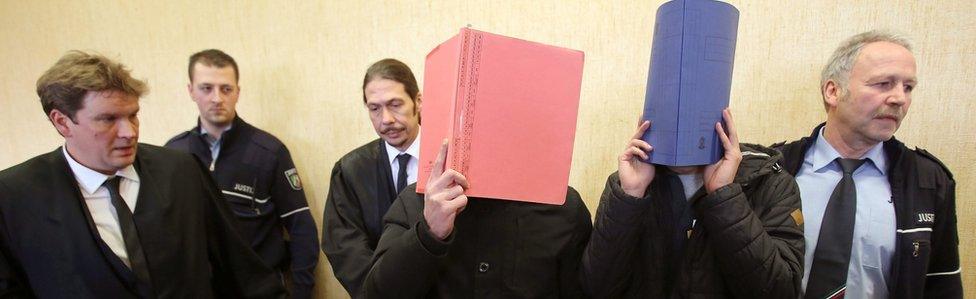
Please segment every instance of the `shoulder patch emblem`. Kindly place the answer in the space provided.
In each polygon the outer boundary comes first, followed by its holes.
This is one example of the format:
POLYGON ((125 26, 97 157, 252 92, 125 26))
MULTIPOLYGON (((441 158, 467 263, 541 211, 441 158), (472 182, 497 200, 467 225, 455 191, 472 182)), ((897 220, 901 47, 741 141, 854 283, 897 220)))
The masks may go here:
POLYGON ((790 214, 793 219, 798 226, 803 224, 804 222, 803 216, 801 211, 800 209, 796 209, 790 214))
POLYGON ((294 190, 302 190, 302 185, 301 180, 297 171, 295 168, 291 168, 293 169, 285 170, 284 174, 290 185, 294 190))

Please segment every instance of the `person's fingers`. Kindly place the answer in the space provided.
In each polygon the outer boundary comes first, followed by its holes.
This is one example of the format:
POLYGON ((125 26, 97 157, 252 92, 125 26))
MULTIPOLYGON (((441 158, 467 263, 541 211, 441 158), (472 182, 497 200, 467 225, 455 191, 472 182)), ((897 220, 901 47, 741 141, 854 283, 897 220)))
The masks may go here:
POLYGON ((627 161, 634 157, 639 157, 644 160, 648 159, 648 154, 644 151, 638 148, 634 147, 628 147, 624 154, 624 160, 627 161))
POLYGON ((717 132, 725 150, 725 151, 729 151, 734 149, 733 145, 723 129, 721 123, 716 123, 715 126, 716 132, 717 132))
POLYGON ((428 179, 428 183, 433 180, 440 177, 444 170, 445 164, 448 148, 448 139, 443 139, 437 156, 434 163, 433 168, 430 175, 428 179))
POLYGON ((459 212, 465 208, 468 202, 468 198, 467 196, 462 194, 453 198, 449 202, 445 202, 445 206, 450 210, 454 211, 459 212))
POLYGON ((737 129, 730 109, 726 108, 723 112, 723 118, 728 131, 728 136, 732 144, 737 148, 739 143, 739 139, 737 133, 737 129))
POLYGON ((462 187, 458 185, 455 185, 443 190, 442 195, 444 200, 451 200, 456 197, 460 195, 463 195, 464 191, 462 187))
POLYGON ((460 186, 464 189, 470 188, 469 184, 465 176, 459 172, 449 168, 446 172, 446 178, 449 178, 450 180, 448 184, 452 183, 460 186))
POLYGON ((646 151, 650 151, 653 147, 648 143, 640 139, 632 139, 629 145, 629 147, 635 147, 641 150, 646 151))
POLYGON ((463 188, 468 188, 468 183, 466 179, 463 175, 456 171, 452 169, 448 168, 434 181, 434 191, 439 190, 454 185, 459 185, 463 188))
POLYGON ((641 122, 637 130, 631 139, 640 139, 644 134, 650 127, 651 125, 650 121, 644 121, 642 122, 641 122))

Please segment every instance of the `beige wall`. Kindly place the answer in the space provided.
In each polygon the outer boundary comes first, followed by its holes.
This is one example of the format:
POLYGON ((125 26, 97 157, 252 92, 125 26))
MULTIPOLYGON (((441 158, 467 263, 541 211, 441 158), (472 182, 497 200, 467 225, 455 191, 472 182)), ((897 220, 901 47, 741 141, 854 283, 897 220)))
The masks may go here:
MULTIPOLYGON (((570 183, 580 190, 592 212, 596 209, 599 193, 642 107, 655 10, 660 1, 313 1, 318 3, 279 1, 88 1, 0 1, 0 137, 0 169, 54 149, 62 140, 46 121, 34 92, 35 81, 61 54, 70 49, 93 49, 129 64, 137 77, 147 79, 153 91, 142 100, 142 141, 158 145, 194 124, 196 109, 186 93, 186 57, 198 50, 215 47, 234 55, 241 67, 242 96, 237 108, 246 120, 278 136, 289 146, 305 182, 309 203, 319 224, 332 165, 342 154, 375 137, 361 102, 361 76, 371 62, 386 57, 396 57, 410 64, 421 78, 425 54, 469 23, 480 30, 582 50, 586 56, 575 156, 570 183)), ((819 69, 837 43, 851 34, 874 28, 891 28, 905 33, 915 41, 920 81, 911 112, 897 136, 910 145, 920 145, 939 156, 952 169, 958 182, 957 198, 964 280, 969 297, 976 295, 976 204, 976 169, 970 161, 976 160, 976 123, 969 118, 976 110, 972 87, 976 80, 976 9, 970 1, 817 1, 752 1, 732 1, 741 11, 732 104, 744 140, 765 144, 806 135, 823 117, 817 85, 819 69)), ((327 298, 345 297, 322 256, 317 292, 327 298)))

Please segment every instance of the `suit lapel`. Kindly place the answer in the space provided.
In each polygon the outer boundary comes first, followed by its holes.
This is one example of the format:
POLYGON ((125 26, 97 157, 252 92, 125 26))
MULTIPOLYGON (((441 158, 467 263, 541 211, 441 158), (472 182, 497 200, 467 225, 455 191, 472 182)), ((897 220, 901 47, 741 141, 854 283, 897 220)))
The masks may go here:
POLYGON ((378 190, 378 198, 377 202, 380 214, 378 218, 382 219, 385 213, 397 196, 393 183, 392 172, 385 143, 382 139, 379 139, 377 143, 378 151, 376 162, 377 173, 379 174, 377 185, 378 190))
POLYGON ((143 151, 139 149, 134 165, 138 174, 140 179, 138 197, 136 205, 133 214, 134 219, 137 224, 137 229, 141 225, 149 225, 152 223, 162 223, 154 220, 165 216, 169 211, 171 201, 162 200, 165 198, 160 194, 162 189, 160 185, 170 181, 160 181, 155 176, 156 163, 160 162, 155 160, 143 151))
MULTIPOLYGON (((78 184, 63 154, 61 146, 57 149, 47 155, 52 162, 50 172, 55 174, 56 180, 51 183, 51 190, 55 190, 56 195, 51 198, 48 203, 50 213, 46 214, 52 222, 61 224, 66 213, 75 210, 79 210, 79 203, 84 203, 78 184)), ((93 229, 94 225, 90 220, 88 226, 93 229)), ((86 219, 90 219, 89 215, 86 219)))
POLYGON ((133 273, 128 269, 117 255, 108 247, 99 234, 95 223, 92 217, 73 172, 68 163, 60 147, 53 152, 48 154, 53 162, 51 172, 56 174, 56 181, 52 183, 52 190, 58 190, 50 203, 49 219, 60 225, 69 214, 81 214, 72 216, 69 218, 83 218, 86 223, 85 229, 80 228, 74 223, 69 224, 70 228, 61 227, 61 229, 76 230, 85 230, 89 239, 96 245, 105 263, 109 264, 117 276, 130 291, 137 292, 136 279, 133 273))

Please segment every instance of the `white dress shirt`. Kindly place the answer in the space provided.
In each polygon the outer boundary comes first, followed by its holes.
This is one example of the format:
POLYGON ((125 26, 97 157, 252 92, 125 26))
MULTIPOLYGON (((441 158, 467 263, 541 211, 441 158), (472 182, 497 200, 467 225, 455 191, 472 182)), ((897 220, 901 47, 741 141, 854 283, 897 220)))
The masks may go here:
POLYGON ((66 146, 62 148, 66 159, 77 181, 86 204, 97 229, 99 236, 118 257, 129 267, 129 260, 115 207, 113 206, 108 189, 101 185, 107 180, 115 176, 121 177, 119 191, 120 195, 133 213, 136 207, 140 183, 139 175, 132 164, 118 171, 112 176, 103 174, 84 166, 71 157, 67 150, 66 146))
POLYGON ((407 185, 416 183, 417 179, 419 160, 419 151, 421 136, 420 131, 411 145, 409 146, 405 152, 402 152, 388 143, 384 142, 388 156, 389 161, 391 168, 393 180, 393 186, 397 186, 397 178, 399 170, 399 164, 397 160, 397 155, 404 153, 409 154, 411 157, 407 165, 407 185))

